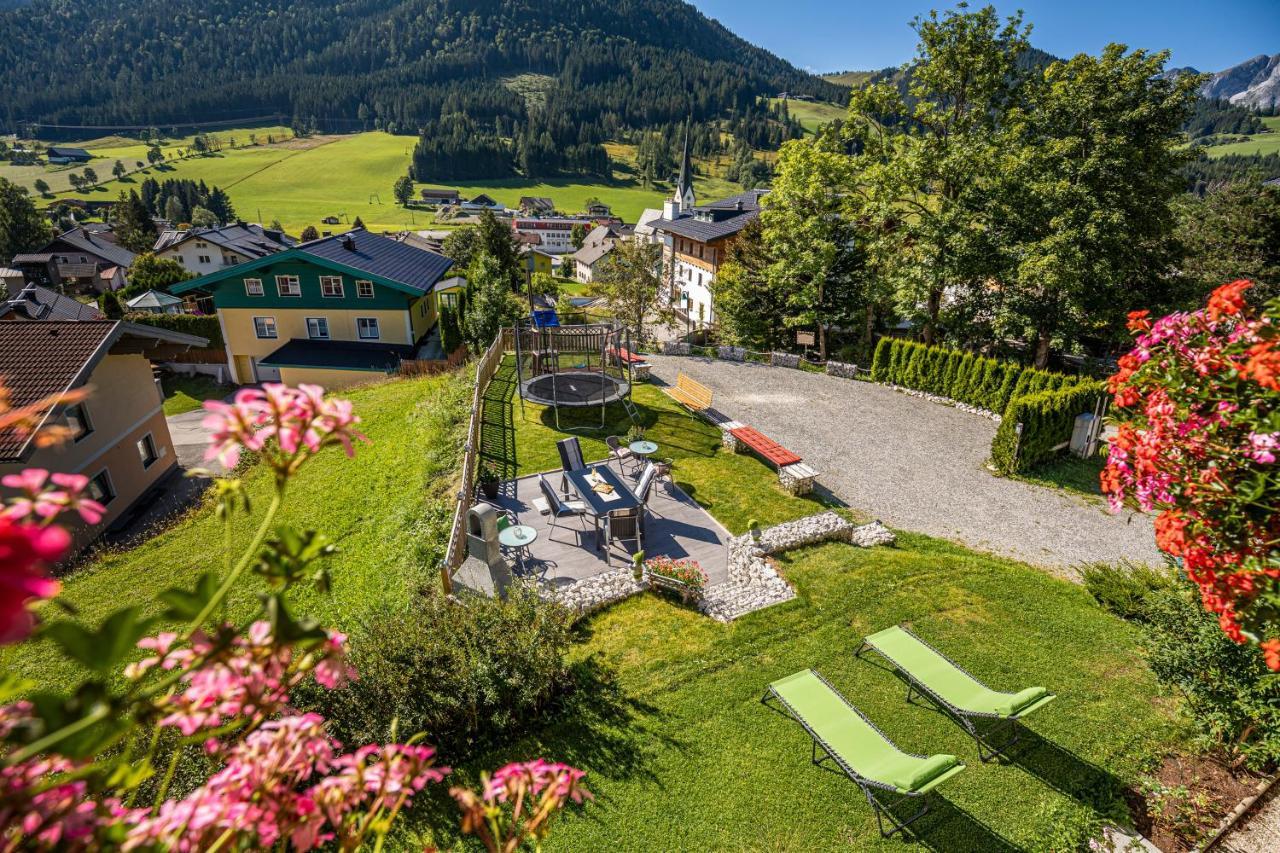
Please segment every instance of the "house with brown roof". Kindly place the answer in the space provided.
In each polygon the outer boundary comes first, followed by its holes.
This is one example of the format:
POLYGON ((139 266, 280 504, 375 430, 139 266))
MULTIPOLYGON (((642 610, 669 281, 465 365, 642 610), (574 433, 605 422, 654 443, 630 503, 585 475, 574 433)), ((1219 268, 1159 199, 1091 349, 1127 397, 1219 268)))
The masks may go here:
POLYGON ((112 231, 77 227, 60 234, 38 251, 15 256, 12 263, 23 270, 27 282, 49 287, 95 293, 118 289, 124 286, 127 272, 134 262, 135 253, 116 243, 112 231))
POLYGON ((15 407, 26 406, 53 395, 90 387, 90 395, 78 403, 58 405, 45 414, 40 427, 60 426, 68 430, 69 440, 53 447, 41 447, 32 436, 13 431, 0 432, 0 476, 33 467, 89 477, 88 495, 106 506, 106 514, 96 526, 67 519, 77 551, 129 517, 132 507, 146 505, 146 499, 178 464, 162 406, 162 395, 152 374, 151 359, 167 359, 190 348, 207 346, 207 339, 154 327, 109 320, 54 321, 0 323, 0 371, 15 407))

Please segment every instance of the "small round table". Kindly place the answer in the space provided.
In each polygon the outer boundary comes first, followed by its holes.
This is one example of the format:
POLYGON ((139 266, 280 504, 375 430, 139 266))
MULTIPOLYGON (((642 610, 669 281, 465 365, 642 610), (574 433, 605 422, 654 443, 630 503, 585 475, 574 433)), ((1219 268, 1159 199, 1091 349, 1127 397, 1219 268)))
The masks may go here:
POLYGON ((639 459, 643 459, 647 461, 647 457, 652 454, 657 452, 658 448, 657 444, 651 441, 645 440, 639 440, 630 443, 629 448, 633 455, 639 459))
POLYGON ((525 557, 529 545, 537 539, 538 533, 535 528, 525 525, 512 525, 499 532, 498 539, 501 545, 515 550, 519 568, 523 569, 525 557))

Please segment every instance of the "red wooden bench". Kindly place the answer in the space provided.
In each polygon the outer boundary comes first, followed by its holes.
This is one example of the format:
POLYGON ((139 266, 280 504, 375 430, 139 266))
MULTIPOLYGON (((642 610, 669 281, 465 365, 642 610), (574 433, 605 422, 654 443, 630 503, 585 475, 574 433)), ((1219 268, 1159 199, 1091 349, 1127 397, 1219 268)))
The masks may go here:
POLYGON ((731 435, 779 469, 802 461, 802 457, 787 449, 753 428, 742 426, 730 430, 731 435))
POLYGON ((639 364, 646 362, 644 357, 631 352, 626 348, 609 348, 609 354, 620 360, 632 364, 639 364))

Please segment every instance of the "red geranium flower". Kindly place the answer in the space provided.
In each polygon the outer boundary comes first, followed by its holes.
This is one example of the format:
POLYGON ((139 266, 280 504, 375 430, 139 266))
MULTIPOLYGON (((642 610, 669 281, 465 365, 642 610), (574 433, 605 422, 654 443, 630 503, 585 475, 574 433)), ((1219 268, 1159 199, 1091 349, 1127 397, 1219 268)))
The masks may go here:
POLYGON ((1252 282, 1243 279, 1231 282, 1216 289, 1210 297, 1207 306, 1207 314, 1212 321, 1217 322, 1225 316, 1233 316, 1239 313, 1245 306, 1244 292, 1252 286, 1252 282))

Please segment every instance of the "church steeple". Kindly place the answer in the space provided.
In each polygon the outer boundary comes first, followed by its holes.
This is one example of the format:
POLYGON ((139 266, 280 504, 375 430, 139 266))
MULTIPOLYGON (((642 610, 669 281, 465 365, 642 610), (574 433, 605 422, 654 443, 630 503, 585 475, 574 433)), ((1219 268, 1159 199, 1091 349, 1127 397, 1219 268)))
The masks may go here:
POLYGON ((679 202, 682 211, 692 209, 695 205, 696 201, 692 183, 693 170, 691 165, 690 150, 690 124, 687 119, 685 129, 682 159, 674 198, 679 202))

